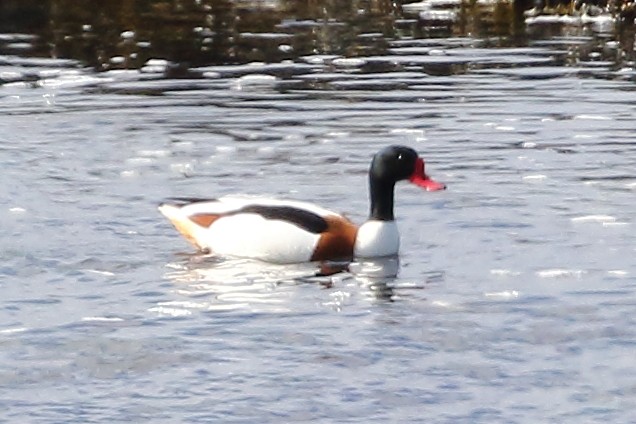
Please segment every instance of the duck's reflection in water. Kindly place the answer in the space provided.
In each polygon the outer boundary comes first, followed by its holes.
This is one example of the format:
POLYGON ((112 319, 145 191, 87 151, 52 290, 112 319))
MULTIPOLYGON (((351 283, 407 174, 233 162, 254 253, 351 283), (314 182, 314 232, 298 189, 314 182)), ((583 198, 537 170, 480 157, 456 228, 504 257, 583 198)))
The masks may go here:
POLYGON ((362 294, 364 298, 391 300, 394 294, 394 282, 399 270, 399 259, 395 257, 357 261, 349 263, 310 263, 286 265, 279 265, 244 259, 230 259, 201 255, 191 255, 181 261, 167 265, 170 270, 164 275, 174 283, 174 291, 180 299, 161 302, 151 309, 155 313, 171 316, 180 316, 189 315, 196 311, 225 311, 240 310, 254 312, 276 312, 281 313, 299 309, 304 302, 327 305, 333 297, 342 294, 349 298, 362 294), (315 291, 298 290, 298 285, 317 284, 329 290, 325 297, 315 291))
POLYGON ((306 279, 316 275, 314 264, 275 265, 247 259, 223 258, 198 254, 187 257, 181 261, 167 265, 170 270, 164 276, 174 283, 174 291, 182 300, 175 300, 159 304, 155 311, 163 314, 174 315, 189 315, 195 310, 222 311, 242 310, 252 312, 286 312, 293 308, 294 286, 306 279))
POLYGON ((353 262, 349 265, 349 270, 354 277, 360 284, 368 289, 368 294, 375 298, 385 300, 392 300, 394 295, 394 283, 400 268, 399 257, 394 256, 390 257, 370 259, 353 262))

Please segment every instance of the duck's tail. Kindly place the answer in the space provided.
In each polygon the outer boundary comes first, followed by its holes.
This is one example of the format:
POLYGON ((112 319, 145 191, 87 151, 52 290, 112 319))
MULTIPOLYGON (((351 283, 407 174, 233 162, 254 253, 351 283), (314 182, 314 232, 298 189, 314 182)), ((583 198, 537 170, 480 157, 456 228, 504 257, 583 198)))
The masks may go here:
POLYGON ((201 250, 205 250, 207 246, 204 246, 198 241, 202 239, 202 233, 206 229, 195 222, 183 211, 181 206, 167 203, 163 203, 157 208, 174 226, 187 240, 201 250))

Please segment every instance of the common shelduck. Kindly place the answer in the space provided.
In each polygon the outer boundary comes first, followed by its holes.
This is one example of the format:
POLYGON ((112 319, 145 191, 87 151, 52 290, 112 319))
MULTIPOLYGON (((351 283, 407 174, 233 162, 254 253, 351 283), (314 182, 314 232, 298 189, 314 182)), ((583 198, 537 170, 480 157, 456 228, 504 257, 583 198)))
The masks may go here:
POLYGON ((177 198, 173 204, 164 203, 159 206, 160 212, 167 217, 183 236, 200 249, 216 255, 249 258, 276 263, 293 263, 329 260, 349 260, 353 258, 376 258, 397 255, 399 248, 399 234, 394 218, 394 187, 397 181, 407 180, 429 191, 443 190, 446 186, 429 178, 425 172, 425 163, 412 148, 401 146, 388 146, 374 155, 369 171, 370 207, 370 217, 359 227, 340 214, 305 202, 248 197, 224 197, 217 199, 203 199, 177 198))

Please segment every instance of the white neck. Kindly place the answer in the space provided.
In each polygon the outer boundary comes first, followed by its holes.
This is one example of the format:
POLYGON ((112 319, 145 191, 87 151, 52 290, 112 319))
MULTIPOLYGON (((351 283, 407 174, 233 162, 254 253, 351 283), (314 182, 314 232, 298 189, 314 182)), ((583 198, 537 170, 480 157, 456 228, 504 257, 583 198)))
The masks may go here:
POLYGON ((374 258, 397 255, 399 249, 400 238, 396 222, 393 220, 388 221, 374 220, 369 220, 358 228, 354 250, 354 256, 358 258, 374 258))

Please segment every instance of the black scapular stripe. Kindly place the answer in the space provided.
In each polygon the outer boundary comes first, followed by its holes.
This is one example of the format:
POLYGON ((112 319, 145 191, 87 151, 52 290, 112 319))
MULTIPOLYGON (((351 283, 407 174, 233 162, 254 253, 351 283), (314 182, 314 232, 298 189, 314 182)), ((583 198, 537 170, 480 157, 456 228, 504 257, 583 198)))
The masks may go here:
POLYGON ((253 213, 258 214, 267 219, 280 220, 289 222, 303 229, 312 233, 319 234, 327 230, 328 224, 324 218, 312 212, 305 210, 288 206, 251 205, 248 205, 227 215, 233 215, 243 213, 253 213))

